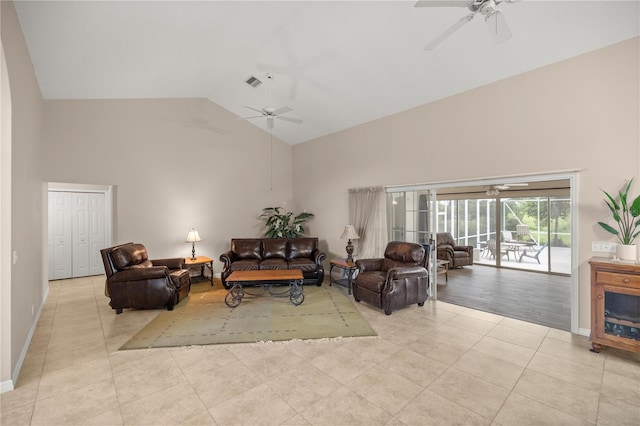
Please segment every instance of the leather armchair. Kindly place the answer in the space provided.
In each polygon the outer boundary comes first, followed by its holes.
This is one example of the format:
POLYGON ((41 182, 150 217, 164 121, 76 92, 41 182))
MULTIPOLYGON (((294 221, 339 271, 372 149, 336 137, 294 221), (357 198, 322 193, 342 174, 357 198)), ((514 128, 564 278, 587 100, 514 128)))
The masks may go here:
POLYGON ((390 315, 394 309, 400 308, 415 303, 422 307, 427 298, 427 290, 429 286, 429 276, 425 266, 425 249, 419 244, 395 241, 397 242, 389 242, 385 250, 384 258, 364 259, 357 260, 358 274, 353 283, 353 295, 357 302, 364 301, 384 310, 385 314, 390 315))
POLYGON ((110 298, 110 306, 119 314, 126 308, 146 309, 165 308, 172 310, 175 305, 189 294, 191 282, 189 271, 184 268, 184 258, 149 260, 147 250, 143 244, 128 243, 100 250, 106 274, 105 295, 110 298))
POLYGON ((462 246, 456 245, 455 240, 449 232, 436 233, 437 255, 437 259, 442 260, 449 261, 449 268, 456 268, 468 265, 473 265, 473 246, 462 246))

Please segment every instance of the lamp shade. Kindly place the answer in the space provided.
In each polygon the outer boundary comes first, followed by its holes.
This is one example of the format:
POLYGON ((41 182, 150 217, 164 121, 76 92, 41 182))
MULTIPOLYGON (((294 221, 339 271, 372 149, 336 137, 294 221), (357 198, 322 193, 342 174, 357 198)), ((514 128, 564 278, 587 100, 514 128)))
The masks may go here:
POLYGON ((188 233, 188 234, 185 242, 189 243, 200 242, 202 241, 197 230, 193 229, 188 233))
POLYGON ((340 239, 347 239, 351 240, 355 239, 359 239, 359 236, 355 230, 354 226, 352 225, 346 225, 340 239))

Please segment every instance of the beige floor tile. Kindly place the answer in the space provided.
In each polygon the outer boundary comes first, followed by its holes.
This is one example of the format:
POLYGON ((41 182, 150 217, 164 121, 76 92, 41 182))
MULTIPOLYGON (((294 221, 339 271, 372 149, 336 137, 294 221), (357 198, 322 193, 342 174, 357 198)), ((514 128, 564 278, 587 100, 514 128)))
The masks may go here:
POLYGON ((280 351, 254 355, 243 359, 239 361, 264 381, 266 381, 279 376, 289 369, 307 362, 289 350, 286 346, 282 346, 280 351))
POLYGON ((473 350, 510 362, 523 367, 526 367, 534 355, 536 351, 524 347, 487 336, 477 343, 473 348, 473 350))
POLYGON ((548 406, 512 392, 496 417, 493 424, 496 426, 510 426, 514 425, 525 426, 558 425, 566 426, 575 425, 587 425, 592 424, 585 421, 548 406))
POLYGON ((433 301, 430 299, 425 305, 426 307, 431 308, 447 311, 458 314, 462 313, 469 310, 468 308, 440 301, 433 301))
MULTIPOLYGON (((602 388, 600 396, 600 401, 601 407, 606 406, 605 410, 610 407, 622 407, 621 411, 625 412, 629 412, 628 417, 636 419, 640 417, 640 383, 632 377, 616 374, 608 371, 604 371, 603 378, 602 388)), ((608 410, 606 415, 598 416, 605 418, 617 418, 610 415, 608 410)))
POLYGON ((385 367, 394 372, 415 383, 424 387, 428 386, 448 368, 448 365, 426 357, 413 351, 408 349, 404 349, 388 358, 384 364, 385 367))
POLYGON ((450 425, 471 426, 489 425, 491 420, 482 416, 447 399, 429 390, 425 390, 398 413, 394 416, 405 425, 409 426, 438 425, 446 426, 450 425))
POLYGON ((535 354, 528 367, 530 369, 581 387, 599 392, 601 387, 603 371, 599 369, 594 369, 588 366, 559 358, 539 352, 535 354))
POLYGON ((367 371, 345 385, 349 389, 381 408, 392 415, 396 413, 419 394, 425 388, 381 366, 379 366, 367 371))
POLYGON ((357 355, 341 346, 334 351, 318 357, 311 361, 312 365, 319 369, 338 381, 343 384, 350 381, 364 372, 376 365, 376 363, 360 359, 357 355))
POLYGON ((546 337, 571 343, 574 341, 574 337, 579 337, 588 341, 587 337, 576 335, 570 332, 551 328, 547 334, 546 337))
POLYGON ((87 386, 66 392, 59 392, 48 398, 38 399, 35 403, 31 425, 63 425, 76 424, 81 425, 86 423, 87 419, 93 418, 101 413, 118 409, 118 403, 112 379, 98 381, 87 386))
POLYGON ((354 392, 342 386, 341 388, 303 410, 300 414, 312 425, 345 425, 356 426, 361 425, 366 426, 385 425, 392 417, 386 412, 354 392))
POLYGON ((179 367, 185 374, 192 373, 198 373, 222 366, 230 365, 238 362, 237 357, 226 348, 214 345, 208 346, 195 346, 176 348, 172 348, 169 352, 176 362, 179 367))
POLYGON ((18 426, 29 425, 31 421, 34 407, 33 402, 29 404, 17 406, 3 402, 0 411, 0 424, 5 425, 18 426))
POLYGON ((350 339, 343 344, 342 348, 351 352, 360 359, 366 361, 370 361, 375 363, 379 363, 401 350, 400 346, 394 344, 384 340, 375 338, 366 338, 362 339, 350 339))
MULTIPOLYGON (((288 347, 290 351, 308 362, 316 357, 332 351, 345 344, 351 338, 333 338, 331 339, 317 339, 297 340, 289 342, 288 347)), ((370 337, 374 339, 379 337, 370 337)))
POLYGON ((606 348, 604 352, 605 358, 604 369, 607 371, 624 376, 631 377, 635 380, 640 382, 640 354, 610 348, 606 348))
POLYGON ((443 324, 438 327, 428 332, 428 335, 438 338, 438 339, 460 347, 470 348, 483 338, 484 334, 462 329, 445 324, 443 324))
POLYGON ((495 324, 502 322, 505 318, 503 316, 487 312, 477 310, 473 309, 466 309, 459 314, 462 316, 466 316, 495 324))
POLYGON ((472 349, 464 354, 457 362, 453 364, 453 368, 456 368, 498 386, 511 390, 524 371, 524 367, 518 365, 502 359, 476 351, 472 349))
POLYGON ((467 347, 453 344, 434 336, 426 336, 413 343, 408 346, 409 349, 430 359, 448 366, 456 362, 463 354, 469 350, 467 347))
POLYGON ((296 414, 295 416, 281 424, 283 426, 310 426, 311 424, 305 419, 300 414, 296 414))
POLYGON ((431 384, 428 389, 433 392, 484 417, 493 418, 497 413, 509 394, 510 390, 505 388, 500 387, 486 381, 454 368, 450 368, 431 384))
POLYGON ((448 325, 453 326, 461 329, 470 331, 484 335, 486 335, 490 330, 494 328, 496 324, 485 320, 472 317, 468 315, 460 314, 445 323, 448 325))
POLYGON ((514 392, 576 417, 592 423, 596 423, 599 392, 587 389, 535 371, 527 370, 514 388, 514 392))
POLYGON ((551 338, 545 338, 538 350, 539 352, 577 363, 583 364, 595 369, 602 371, 604 367, 604 362, 605 358, 599 354, 590 351, 586 348, 570 343, 564 341, 551 338))
POLYGON ((299 364, 287 370, 280 376, 270 380, 266 384, 280 397, 290 406, 299 412, 303 409, 333 392, 341 386, 339 382, 320 370, 309 364, 299 364))
POLYGON ((191 387, 188 384, 184 383, 174 386, 165 388, 161 391, 127 403, 121 404, 121 411, 123 423, 129 425, 173 425, 180 424, 196 417, 207 414, 206 409, 191 387))
POLYGON ((542 334, 533 333, 501 325, 498 325, 490 331, 487 336, 524 347, 533 350, 537 350, 544 338, 542 334))
POLYGON ((599 403, 597 423, 598 426, 636 426, 640 425, 640 407, 638 404, 637 400, 632 403, 626 400, 607 399, 602 398, 599 403))
POLYGON ((113 376, 119 399, 121 404, 129 402, 180 384, 186 384, 187 380, 185 376, 179 368, 174 359, 167 353, 164 357, 155 359, 151 362, 141 365, 137 368, 133 369, 129 368, 121 372, 114 370, 113 376))
POLYGON ((263 380, 258 377, 257 374, 251 371, 242 364, 238 362, 233 364, 221 366, 198 373, 196 370, 190 370, 187 374, 187 379, 205 406, 205 407, 210 408, 262 384, 263 380))
POLYGON ((37 397, 37 399, 44 399, 67 392, 76 390, 101 381, 107 379, 111 380, 112 376, 109 364, 108 359, 104 358, 82 364, 72 365, 65 368, 52 371, 42 377, 40 381, 37 397))
POLYGON ((43 368, 45 374, 52 371, 66 368, 73 365, 78 365, 103 359, 108 361, 108 354, 104 342, 97 343, 93 342, 79 347, 75 347, 64 350, 52 351, 47 351, 43 368))
POLYGON ((512 328, 519 330, 524 331, 531 333, 547 336, 552 329, 548 327, 519 320, 512 318, 505 317, 498 323, 502 326, 512 328))
POLYGON ((91 426, 112 426, 123 425, 121 414, 119 408, 111 410, 109 410, 101 413, 95 416, 82 420, 82 425, 91 426))
POLYGON ((221 426, 228 425, 278 425, 291 419, 298 414, 266 385, 263 384, 213 407, 209 410, 217 425, 221 426))

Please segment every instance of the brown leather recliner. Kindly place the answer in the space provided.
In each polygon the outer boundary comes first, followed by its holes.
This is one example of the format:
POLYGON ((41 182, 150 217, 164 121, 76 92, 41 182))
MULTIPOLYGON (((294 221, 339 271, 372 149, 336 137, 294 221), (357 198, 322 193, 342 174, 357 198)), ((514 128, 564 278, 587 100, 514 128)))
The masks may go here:
POLYGON ((191 283, 189 271, 184 268, 184 258, 176 258, 153 260, 149 260, 147 251, 144 245, 132 242, 100 250, 102 257, 106 274, 105 295, 110 298, 110 305, 119 315, 124 308, 148 309, 161 308, 166 308, 171 311, 175 305, 189 294, 191 283))
POLYGON ((449 268, 456 268, 468 265, 473 265, 473 246, 462 246, 456 245, 454 238, 449 232, 436 233, 437 255, 437 259, 442 260, 449 261, 449 268))
POLYGON ((422 245, 413 243, 395 241, 388 243, 383 258, 365 259, 356 260, 359 272, 353 283, 353 294, 356 301, 364 301, 384 310, 387 315, 391 314, 392 310, 415 303, 422 307, 427 298, 427 291, 429 287, 429 276, 425 266, 425 250, 422 245))

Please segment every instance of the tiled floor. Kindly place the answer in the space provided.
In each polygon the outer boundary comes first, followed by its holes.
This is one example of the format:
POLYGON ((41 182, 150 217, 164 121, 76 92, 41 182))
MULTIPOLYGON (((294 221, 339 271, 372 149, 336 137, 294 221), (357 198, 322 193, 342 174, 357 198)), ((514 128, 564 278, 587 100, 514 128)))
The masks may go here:
POLYGON ((118 348, 160 311, 126 311, 120 316, 111 310, 103 293, 103 276, 53 282, 15 390, 1 395, 1 425, 174 425, 284 424, 371 425, 529 425, 556 424, 640 425, 640 356, 610 349, 598 354, 589 352, 587 339, 569 333, 440 302, 427 302, 424 307, 411 306, 387 316, 365 304, 356 304, 380 337, 366 338, 144 350, 118 352, 118 348))

